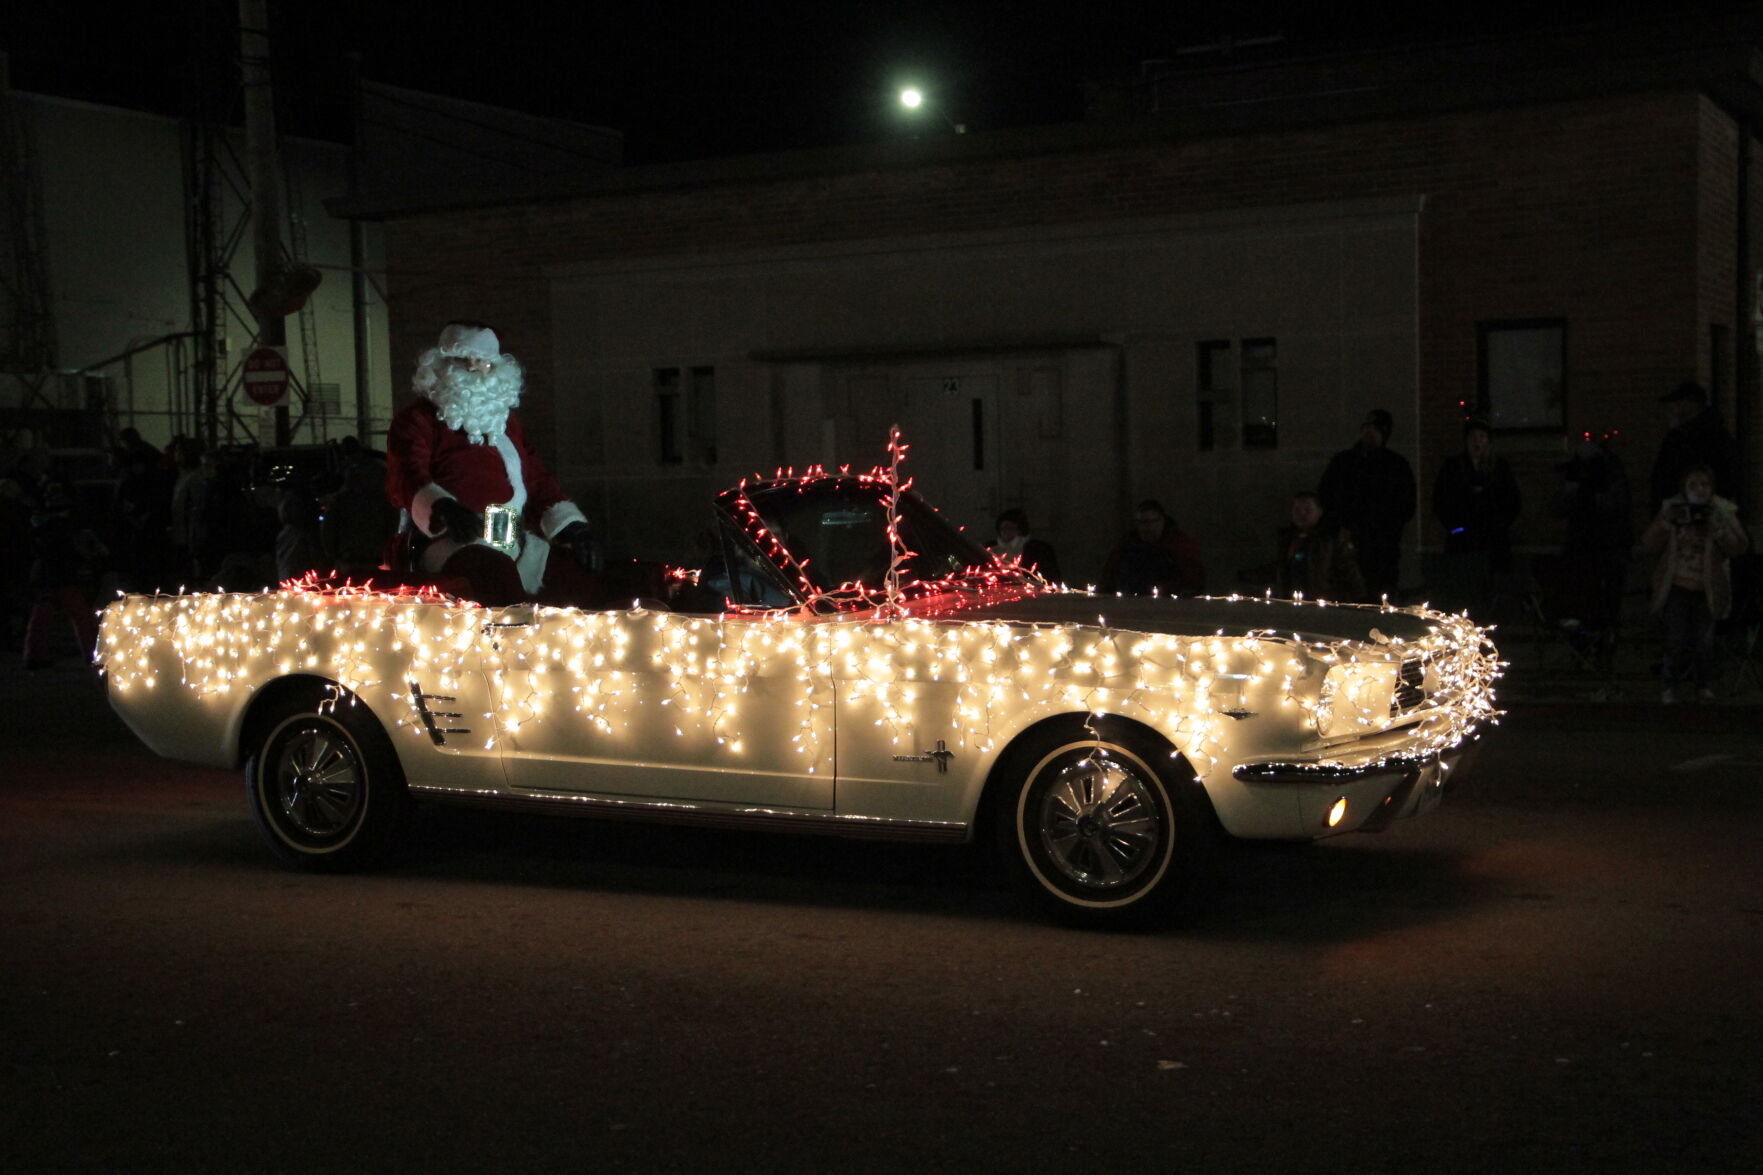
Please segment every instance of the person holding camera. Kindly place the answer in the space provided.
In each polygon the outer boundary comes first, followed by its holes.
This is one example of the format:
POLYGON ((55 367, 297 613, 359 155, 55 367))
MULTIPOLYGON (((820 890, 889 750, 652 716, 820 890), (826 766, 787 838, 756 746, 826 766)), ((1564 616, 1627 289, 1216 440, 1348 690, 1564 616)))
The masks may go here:
POLYGON ((1749 540, 1738 520, 1735 504, 1715 494, 1715 473, 1710 465, 1696 464, 1684 473, 1680 492, 1663 503, 1659 513, 1643 535, 1642 544, 1648 551, 1661 553, 1653 577, 1652 610, 1660 616, 1664 625, 1663 702, 1673 703, 1685 678, 1692 679, 1698 700, 1713 700, 1714 625, 1731 614, 1732 602, 1731 558, 1745 551, 1749 540))

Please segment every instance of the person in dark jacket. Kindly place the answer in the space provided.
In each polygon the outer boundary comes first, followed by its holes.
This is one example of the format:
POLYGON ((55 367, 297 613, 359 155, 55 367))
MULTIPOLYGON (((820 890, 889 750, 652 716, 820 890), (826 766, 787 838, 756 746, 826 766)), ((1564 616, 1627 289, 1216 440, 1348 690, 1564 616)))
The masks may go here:
POLYGON ((137 433, 134 445, 118 445, 112 452, 112 462, 118 474, 112 509, 112 525, 118 574, 123 588, 130 592, 158 590, 166 578, 178 578, 167 573, 171 543, 168 535, 172 485, 160 463, 160 451, 140 441, 137 433))
POLYGON ((297 579, 310 573, 324 574, 334 569, 321 541, 319 507, 308 494, 288 490, 283 492, 278 502, 278 517, 281 524, 275 540, 276 575, 279 580, 297 579))
POLYGON ((1276 565, 1277 594, 1285 597, 1302 596, 1309 599, 1324 599, 1337 602, 1360 602, 1366 599, 1366 587, 1351 536, 1325 516, 1318 493, 1302 490, 1292 499, 1291 514, 1292 525, 1281 530, 1279 536, 1279 555, 1276 565))
POLYGON ((1129 595, 1176 594, 1190 595, 1203 593, 1205 589, 1205 571, 1197 542, 1180 530, 1172 516, 1156 500, 1146 499, 1135 508, 1135 527, 1116 546, 1107 559, 1102 579, 1101 591, 1129 595))
POLYGON ((1568 459, 1556 467, 1563 478, 1556 506, 1566 525, 1558 583, 1544 586, 1553 590, 1558 614, 1577 620, 1579 629, 1605 634, 1617 629, 1634 539, 1631 496, 1625 469, 1606 435, 1588 432, 1567 441, 1568 459))
POLYGON ((385 497, 386 462, 346 437, 342 446, 341 486, 323 498, 321 533, 330 564, 347 577, 372 578, 397 527, 398 516, 385 497))
POLYGON ((1520 489, 1508 463, 1492 451, 1491 430, 1486 421, 1473 417, 1463 425, 1463 450, 1442 465, 1434 485, 1433 510, 1445 532, 1446 565, 1450 580, 1447 603, 1453 607, 1485 608, 1490 595, 1491 575, 1511 569, 1510 531, 1521 509, 1520 489))
POLYGON ((1736 495, 1738 472, 1735 441, 1712 404, 1705 388, 1693 381, 1685 381, 1660 399, 1666 407, 1668 430, 1661 442, 1651 473, 1649 507, 1656 512, 1663 502, 1680 492, 1685 474, 1695 466, 1708 466, 1717 484, 1727 493, 1736 495))
POLYGON ((23 665, 32 671, 50 666, 50 627, 57 613, 67 616, 82 654, 90 656, 98 638, 97 622, 84 585, 105 553, 101 543, 75 520, 71 495, 63 484, 51 482, 43 488, 41 500, 31 518, 31 563, 30 580, 33 604, 26 632, 23 665))
POLYGON ((1324 514, 1351 534, 1368 594, 1372 600, 1397 596, 1400 579, 1400 548, 1404 529, 1416 512, 1417 486, 1409 461, 1387 447, 1394 420, 1386 409, 1372 409, 1362 423, 1358 444, 1333 456, 1318 486, 1324 514))
POLYGON ((1030 569, 1052 583, 1062 583, 1057 556, 1051 545, 1044 540, 1032 537, 1026 513, 1020 507, 1004 510, 996 519, 995 528, 996 539, 990 549, 1003 561, 1017 564, 1030 569))

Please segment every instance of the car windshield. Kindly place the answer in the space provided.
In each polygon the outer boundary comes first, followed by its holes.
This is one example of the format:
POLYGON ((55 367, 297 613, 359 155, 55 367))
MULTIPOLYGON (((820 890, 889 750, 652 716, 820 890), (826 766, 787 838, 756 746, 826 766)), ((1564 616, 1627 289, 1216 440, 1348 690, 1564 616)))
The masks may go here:
MULTIPOLYGON (((884 588, 891 559, 886 488, 847 480, 766 486, 747 495, 764 526, 779 539, 819 592, 856 584, 873 591, 884 588)), ((930 582, 957 576, 971 569, 991 567, 991 555, 949 523, 910 491, 899 499, 899 534, 909 556, 901 568, 901 582, 930 582)))

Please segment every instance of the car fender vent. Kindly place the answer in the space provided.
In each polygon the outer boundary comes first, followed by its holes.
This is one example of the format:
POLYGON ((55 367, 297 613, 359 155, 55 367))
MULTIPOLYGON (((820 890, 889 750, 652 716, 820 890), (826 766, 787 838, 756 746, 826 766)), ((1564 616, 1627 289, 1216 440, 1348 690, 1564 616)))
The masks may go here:
POLYGON ((423 692, 419 683, 411 680, 408 684, 411 700, 425 729, 436 746, 444 746, 448 735, 471 735, 471 729, 445 725, 443 720, 456 720, 462 717, 461 713, 451 710, 433 708, 429 703, 440 703, 444 705, 457 705, 457 697, 432 694, 423 692))

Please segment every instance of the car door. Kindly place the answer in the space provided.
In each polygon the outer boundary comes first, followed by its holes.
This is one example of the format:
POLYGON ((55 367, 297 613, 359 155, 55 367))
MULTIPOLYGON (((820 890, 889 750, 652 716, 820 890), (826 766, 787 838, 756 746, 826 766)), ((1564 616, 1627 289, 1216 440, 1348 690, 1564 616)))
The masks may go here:
POLYGON ((990 748, 985 720, 986 692, 975 681, 997 655, 995 630, 957 623, 937 623, 901 617, 830 627, 838 741, 838 797, 840 814, 901 821, 957 822, 965 818, 966 797, 990 748))
POLYGON ((502 746, 510 784, 515 789, 653 800, 832 809, 834 796, 833 702, 830 682, 818 669, 819 627, 792 613, 712 615, 640 610, 597 611, 536 608, 510 611, 497 635, 490 686, 502 713, 502 746))

